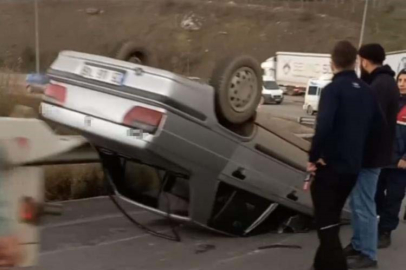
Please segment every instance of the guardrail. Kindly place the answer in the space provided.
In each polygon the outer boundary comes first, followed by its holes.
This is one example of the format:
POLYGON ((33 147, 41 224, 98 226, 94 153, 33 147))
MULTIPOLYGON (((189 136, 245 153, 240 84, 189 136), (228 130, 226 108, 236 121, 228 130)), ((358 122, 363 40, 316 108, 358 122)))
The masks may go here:
POLYGON ((94 148, 88 143, 80 147, 74 149, 68 152, 65 152, 61 154, 38 160, 24 164, 23 166, 36 166, 57 165, 73 164, 94 163, 99 163, 100 161, 98 154, 94 148))
POLYGON ((300 117, 296 120, 301 124, 310 125, 312 126, 315 126, 316 120, 316 118, 314 117, 300 117))

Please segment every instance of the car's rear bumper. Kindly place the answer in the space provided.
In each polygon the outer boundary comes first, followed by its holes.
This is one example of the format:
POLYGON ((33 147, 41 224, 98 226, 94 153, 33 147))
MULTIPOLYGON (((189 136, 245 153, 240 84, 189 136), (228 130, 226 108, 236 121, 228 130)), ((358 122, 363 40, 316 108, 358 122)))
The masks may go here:
POLYGON ((146 148, 153 140, 153 135, 145 133, 139 133, 134 129, 98 118, 74 111, 63 108, 58 106, 43 102, 41 105, 41 114, 47 119, 90 134, 98 135, 102 134, 106 139, 119 142, 140 149, 146 148))

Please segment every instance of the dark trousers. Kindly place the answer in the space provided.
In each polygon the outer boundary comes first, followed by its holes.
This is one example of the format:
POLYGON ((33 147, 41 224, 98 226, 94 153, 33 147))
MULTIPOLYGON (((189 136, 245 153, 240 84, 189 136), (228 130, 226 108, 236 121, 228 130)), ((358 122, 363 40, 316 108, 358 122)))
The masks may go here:
POLYGON ((357 174, 341 174, 336 172, 327 166, 325 167, 319 167, 311 187, 311 192, 314 208, 315 220, 320 243, 314 261, 314 270, 348 270, 347 262, 343 252, 343 248, 339 237, 341 216, 342 210, 349 195, 356 184, 357 174))
POLYGON ((378 183, 376 197, 377 213, 380 217, 379 226, 379 232, 390 232, 396 229, 399 223, 399 215, 401 207, 402 202, 404 198, 406 189, 406 170, 400 169, 384 169, 381 173, 378 183))

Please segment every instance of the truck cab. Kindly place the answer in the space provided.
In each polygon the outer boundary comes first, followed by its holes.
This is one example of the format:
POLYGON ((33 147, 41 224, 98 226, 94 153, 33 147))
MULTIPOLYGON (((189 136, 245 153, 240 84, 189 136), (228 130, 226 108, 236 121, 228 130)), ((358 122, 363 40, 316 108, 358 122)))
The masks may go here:
POLYGON ((322 91, 324 87, 330 83, 332 79, 332 75, 324 75, 317 79, 310 79, 308 82, 305 94, 304 104, 303 106, 303 110, 305 110, 307 114, 312 115, 316 114, 317 113, 320 96, 322 91))

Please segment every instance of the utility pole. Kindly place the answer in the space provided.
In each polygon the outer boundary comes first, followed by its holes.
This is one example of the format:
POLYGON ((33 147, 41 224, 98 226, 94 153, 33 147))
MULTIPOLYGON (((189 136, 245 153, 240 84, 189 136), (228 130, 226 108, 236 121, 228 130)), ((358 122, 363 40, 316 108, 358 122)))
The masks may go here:
POLYGON ((40 58, 39 51, 40 53, 39 44, 39 29, 38 10, 38 0, 34 0, 34 4, 35 22, 35 36, 36 62, 36 73, 39 74, 40 70, 40 58))
POLYGON ((365 28, 366 20, 367 16, 368 6, 369 0, 365 0, 365 4, 363 18, 361 30, 359 43, 359 47, 361 47, 363 43, 365 28))

